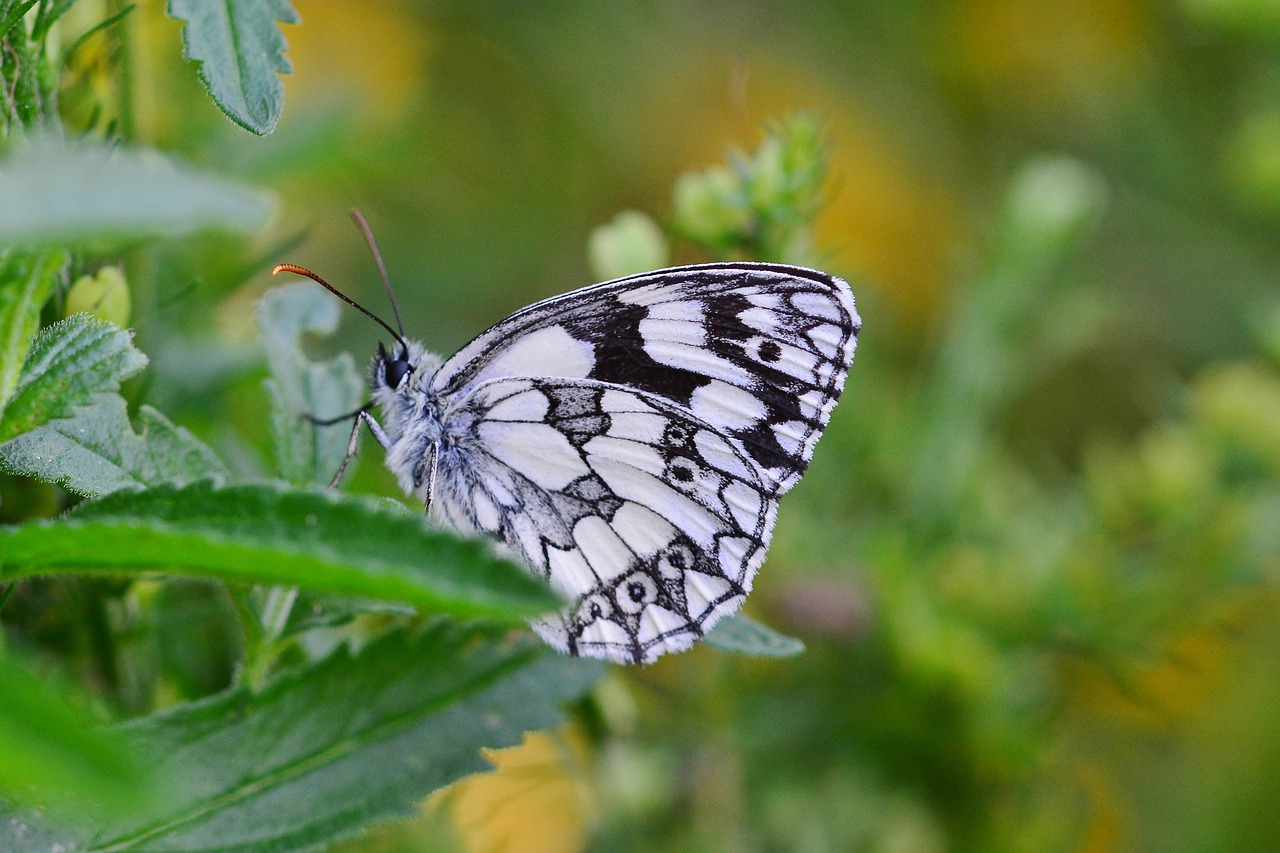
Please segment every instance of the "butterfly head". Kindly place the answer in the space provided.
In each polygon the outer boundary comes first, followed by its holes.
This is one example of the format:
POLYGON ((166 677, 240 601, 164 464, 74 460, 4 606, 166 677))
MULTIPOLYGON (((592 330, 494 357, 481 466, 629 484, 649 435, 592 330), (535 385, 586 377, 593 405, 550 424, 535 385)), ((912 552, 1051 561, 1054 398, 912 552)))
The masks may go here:
POLYGON ((431 376, 441 363, 439 357, 427 352, 423 346, 415 341, 401 340, 395 342, 389 350, 380 342, 371 366, 371 385, 376 397, 407 393, 431 376))

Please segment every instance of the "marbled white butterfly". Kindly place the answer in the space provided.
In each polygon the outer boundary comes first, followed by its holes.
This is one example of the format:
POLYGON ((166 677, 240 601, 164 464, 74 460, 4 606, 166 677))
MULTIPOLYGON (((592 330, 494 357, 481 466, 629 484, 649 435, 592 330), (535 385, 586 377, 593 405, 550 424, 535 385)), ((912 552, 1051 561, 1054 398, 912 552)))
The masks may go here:
MULTIPOLYGON (((390 352, 381 347, 371 366, 372 397, 382 415, 381 425, 364 409, 358 412, 348 458, 354 453, 359 424, 364 421, 387 452, 386 463, 406 492, 423 498, 431 515, 459 531, 483 533, 501 540, 570 603, 563 612, 533 621, 532 626, 549 644, 564 652, 638 664, 688 647, 743 603, 770 543, 779 497, 799 481, 841 392, 861 325, 847 282, 812 269, 769 263, 714 263, 671 268, 610 281, 538 302, 503 320, 444 361, 379 321, 397 339, 390 352)), ((300 266, 280 265, 284 269, 324 281, 300 266)))

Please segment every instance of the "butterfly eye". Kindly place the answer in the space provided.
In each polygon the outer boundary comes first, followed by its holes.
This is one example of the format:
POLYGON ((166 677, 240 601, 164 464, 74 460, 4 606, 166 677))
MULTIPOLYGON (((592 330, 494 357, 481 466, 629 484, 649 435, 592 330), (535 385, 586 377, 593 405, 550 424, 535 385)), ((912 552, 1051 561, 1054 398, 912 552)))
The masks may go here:
POLYGON ((398 388, 405 375, 412 369, 406 349, 402 349, 395 358, 387 357, 383 359, 384 381, 388 388, 394 389, 398 388))

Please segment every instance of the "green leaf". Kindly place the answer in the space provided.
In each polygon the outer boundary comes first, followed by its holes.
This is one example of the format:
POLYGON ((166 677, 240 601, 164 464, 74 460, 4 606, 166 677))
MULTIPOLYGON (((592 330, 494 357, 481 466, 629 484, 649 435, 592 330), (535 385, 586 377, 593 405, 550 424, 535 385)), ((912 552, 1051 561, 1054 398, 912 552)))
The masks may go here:
POLYGON ((11 157, 0 166, 0 245, 71 242, 102 238, 129 238, 154 235, 179 235, 214 226, 249 233, 267 221, 274 207, 264 195, 172 162, 153 151, 64 142, 45 135, 15 146, 11 157))
POLYGON ((309 282, 288 285, 269 291, 258 304, 257 320, 271 376, 265 383, 272 405, 272 430, 280 477, 296 484, 329 483, 344 459, 352 425, 349 421, 330 426, 316 426, 303 419, 304 414, 326 419, 348 413, 360 406, 366 389, 349 353, 345 352, 326 362, 312 362, 304 354, 301 341, 306 334, 329 336, 336 330, 341 314, 341 303, 317 285, 309 282))
MULTIPOLYGON (((136 807, 147 799, 146 778, 140 766, 118 734, 109 736, 93 718, 77 710, 63 697, 47 687, 11 658, 0 659, 0 794, 12 800, 34 804, 52 804, 63 808, 82 809, 98 804, 115 808, 136 807)), ((0 844, 0 849, 30 849, 0 844)))
POLYGON ((720 620, 705 638, 705 643, 722 651, 758 657, 791 657, 804 653, 805 647, 802 641, 782 634, 740 613, 734 613, 720 620))
MULTIPOLYGON (((7 415, 6 408, 18 386, 19 378, 38 327, 40 312, 52 293, 59 274, 67 261, 65 252, 58 250, 38 254, 10 250, 0 252, 0 415, 7 415)), ((0 421, 0 441, 4 440, 3 421, 0 421)))
POLYGON ((9 0, 0 4, 0 38, 7 36, 12 29, 22 20, 25 15, 39 0, 9 0))
POLYGON ((77 407, 91 403, 96 393, 118 391, 121 382, 142 370, 147 364, 146 356, 133 347, 130 333, 86 314, 79 314, 42 329, 32 343, 11 397, 0 421, 0 443, 54 419, 69 417, 77 407))
POLYGON ((514 622, 552 610, 561 604, 547 586, 519 567, 492 556, 487 544, 430 528, 421 515, 393 502, 336 493, 292 490, 279 484, 258 484, 219 488, 206 483, 187 487, 159 486, 143 491, 121 491, 84 504, 57 520, 42 520, 0 530, 0 581, 43 574, 114 574, 156 571, 215 577, 228 582, 298 585, 316 591, 397 601, 462 615, 482 615, 514 622))
POLYGON ((288 46, 277 23, 297 24, 300 18, 287 0, 169 0, 168 15, 185 22, 183 37, 186 58, 198 63, 201 80, 219 108, 233 121, 253 133, 264 135, 275 129, 283 107, 283 85, 277 74, 291 73, 292 67, 284 53, 288 46))
POLYGON ((129 422, 125 401, 115 392, 123 380, 143 369, 147 358, 133 347, 129 333, 82 313, 42 330, 33 343, 13 397, 0 422, 0 469, 54 483, 79 494, 95 496, 121 489, 166 483, 188 483, 207 479, 222 480, 227 473, 223 465, 208 447, 146 405, 139 412, 137 433, 129 422))
POLYGON ((141 488, 164 483, 181 485, 209 480, 220 483, 226 480, 227 471, 214 452, 184 429, 173 424, 158 411, 144 404, 138 412, 136 431, 130 423, 124 399, 114 394, 99 394, 92 405, 77 409, 73 417, 52 421, 0 445, 0 469, 56 484, 74 493, 94 497, 125 489, 141 488))
POLYGON ((364 598, 307 593, 299 595, 290 612, 288 620, 281 633, 281 637, 287 637, 317 628, 332 627, 349 623, 358 616, 366 614, 379 614, 399 616, 413 616, 414 610, 407 605, 364 598))
MULTIPOLYGON (((62 51, 61 57, 65 69, 70 59, 80 47, 96 34, 119 23, 128 15, 136 9, 136 4, 128 4, 116 12, 102 19, 92 26, 85 30, 68 46, 62 51)), ((70 0, 69 6, 75 0, 70 0)))
POLYGON ((32 29, 32 41, 43 42, 50 29, 70 8, 76 0, 50 0, 42 4, 32 29))
POLYGON ((132 723, 123 729, 143 744, 165 777, 184 780, 169 802, 144 819, 120 819, 59 838, 87 853, 160 851, 268 853, 316 848, 367 826, 414 814, 421 799, 434 790, 489 767, 479 750, 516 745, 524 732, 553 726, 563 720, 557 706, 584 693, 604 672, 600 663, 558 656, 533 641, 514 642, 490 630, 435 624, 415 638, 396 633, 373 642, 355 658, 344 652, 306 670, 280 678, 255 695, 244 687, 132 723))

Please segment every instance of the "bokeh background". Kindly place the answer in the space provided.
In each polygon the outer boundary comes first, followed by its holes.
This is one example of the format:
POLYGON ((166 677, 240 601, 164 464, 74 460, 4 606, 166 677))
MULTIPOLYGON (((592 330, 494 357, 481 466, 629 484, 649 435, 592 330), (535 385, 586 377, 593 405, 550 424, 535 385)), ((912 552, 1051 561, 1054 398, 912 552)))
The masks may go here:
MULTIPOLYGON (((822 126, 830 163, 813 237, 821 265, 851 281, 866 325, 845 393, 806 478, 783 502, 774 546, 746 610, 809 645, 806 655, 786 660, 747 659, 700 648, 644 669, 616 669, 566 728, 496 757, 502 772, 435 797, 419 819, 343 844, 343 851, 1173 851, 1280 850, 1280 595, 1280 24, 1274 0, 934 0, 871 2, 528 3, 296 0, 302 24, 285 28, 294 66, 278 131, 256 139, 221 116, 180 54, 178 27, 153 0, 131 15, 126 86, 105 89, 112 42, 82 52, 82 77, 63 105, 114 103, 129 137, 278 194, 281 209, 268 230, 247 240, 209 236, 142 246, 122 257, 135 292, 133 325, 153 367, 134 391, 250 470, 270 469, 252 310, 278 260, 306 264, 372 307, 384 305, 376 270, 346 212, 358 206, 376 231, 411 334, 446 354, 519 306, 596 280, 586 251, 592 230, 630 208, 669 224, 678 177, 758 147, 771 122, 805 111, 822 126)), ((191 656, 226 660, 198 685, 139 675, 137 707, 218 687, 239 650, 193 597, 188 623, 137 628, 205 645, 191 656)), ((316 345, 371 355, 379 329, 352 311, 337 340, 316 345)), ((370 449, 352 488, 396 494, 370 449)), ((676 242, 674 260, 707 259, 676 242)))

